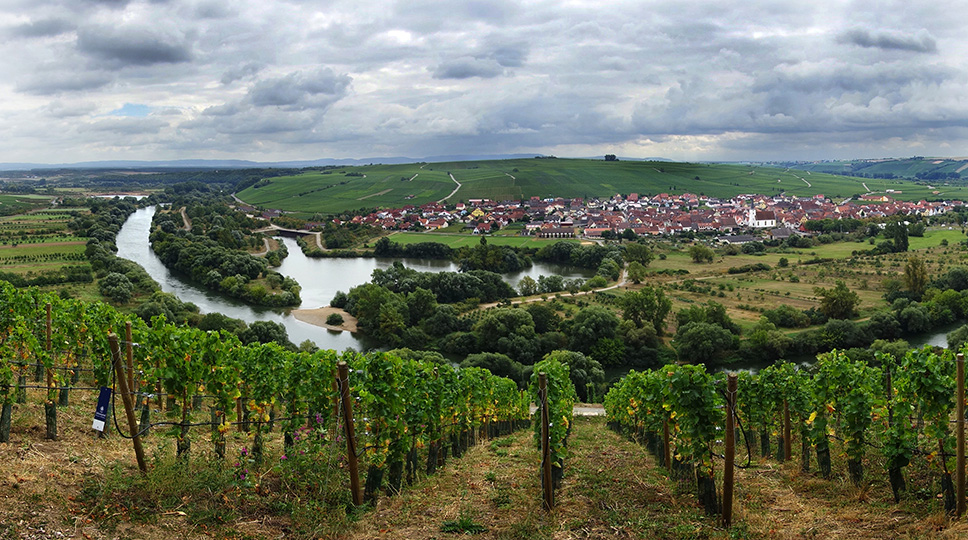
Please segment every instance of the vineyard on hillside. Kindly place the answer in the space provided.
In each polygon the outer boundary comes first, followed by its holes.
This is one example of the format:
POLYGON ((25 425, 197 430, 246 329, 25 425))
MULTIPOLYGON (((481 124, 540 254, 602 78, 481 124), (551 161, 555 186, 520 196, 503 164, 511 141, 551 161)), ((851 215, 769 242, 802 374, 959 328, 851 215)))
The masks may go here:
POLYGON ((381 353, 292 352, 274 343, 242 345, 235 335, 172 325, 159 315, 149 326, 106 305, 64 299, 32 289, 18 290, 4 283, 0 287, 0 401, 0 442, 9 441, 14 403, 27 403, 28 390, 39 390, 44 397, 46 439, 58 439, 57 406, 67 406, 73 393, 115 388, 127 406, 122 413, 121 399, 111 399, 104 431, 138 439, 162 432, 175 438, 175 454, 185 463, 196 453, 199 442, 209 438, 211 452, 226 468, 234 459, 234 480, 241 486, 258 488, 268 470, 278 469, 281 482, 328 507, 348 504, 347 462, 359 460, 367 475, 362 497, 371 502, 382 492, 396 494, 419 474, 432 474, 448 455, 458 457, 481 437, 507 433, 527 425, 530 416, 528 395, 513 382, 476 367, 463 369, 381 353), (231 430, 249 433, 237 456, 226 455, 226 436, 231 430), (266 449, 266 439, 275 428, 282 431, 282 448, 266 449), (353 423, 355 450, 350 456, 346 452, 346 422, 353 423), (129 409, 139 408, 140 422, 122 422, 129 409), (348 377, 337 379, 337 364, 347 365, 348 377), (267 463, 270 454, 283 461, 276 468, 267 463), (112 344, 120 350, 112 356, 112 344))
POLYGON ((904 491, 920 492, 938 489, 946 511, 955 512, 957 502, 952 477, 957 468, 955 462, 955 353, 926 348, 911 350, 900 359, 878 352, 876 365, 851 360, 840 351, 819 355, 816 366, 802 370, 789 363, 777 363, 755 374, 740 373, 736 395, 728 395, 725 374, 708 374, 703 366, 671 365, 651 371, 632 372, 606 395, 605 406, 611 426, 643 441, 656 455, 660 463, 676 475, 694 480, 699 499, 709 515, 721 511, 715 484, 717 478, 716 463, 722 459, 728 397, 735 399, 737 457, 752 456, 753 440, 760 439, 760 457, 776 456, 780 461, 791 459, 794 429, 799 433, 801 470, 810 471, 812 455, 822 478, 832 477, 831 448, 835 443, 846 459, 847 475, 856 486, 864 485, 867 475, 887 474, 896 503, 904 491), (904 469, 916 461, 927 469, 927 475, 918 475, 918 481, 938 482, 938 486, 908 484, 904 469), (865 471, 865 463, 883 462, 884 471, 865 471), (771 450, 771 439, 777 438, 776 454, 771 450))

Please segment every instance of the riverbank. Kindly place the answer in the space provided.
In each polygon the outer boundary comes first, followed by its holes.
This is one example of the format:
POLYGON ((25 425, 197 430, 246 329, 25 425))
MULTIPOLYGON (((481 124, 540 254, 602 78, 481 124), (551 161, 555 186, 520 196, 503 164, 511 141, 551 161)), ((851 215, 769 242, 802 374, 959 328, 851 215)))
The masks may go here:
POLYGON ((352 333, 357 332, 357 319, 344 310, 328 306, 314 309, 295 309, 290 312, 295 318, 303 322, 335 331, 348 331, 352 333), (332 314, 339 314, 343 319, 343 324, 337 326, 326 324, 326 320, 332 314))

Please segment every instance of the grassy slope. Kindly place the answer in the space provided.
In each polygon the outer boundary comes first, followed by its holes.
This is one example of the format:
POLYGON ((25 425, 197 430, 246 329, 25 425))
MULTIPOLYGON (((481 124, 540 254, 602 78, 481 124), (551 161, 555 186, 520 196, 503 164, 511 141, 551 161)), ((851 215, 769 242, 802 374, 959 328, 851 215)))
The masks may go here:
MULTIPOLYGON (((871 189, 885 189, 885 181, 861 179, 821 173, 737 165, 649 162, 611 162, 571 159, 520 159, 506 160, 348 167, 325 174, 315 171, 295 176, 273 178, 267 186, 246 189, 237 195, 243 200, 256 205, 303 213, 332 212, 368 207, 397 207, 407 204, 420 204, 445 198, 456 187, 447 174, 452 173, 462 187, 448 202, 466 201, 472 198, 489 198, 493 200, 520 199, 531 197, 604 197, 635 192, 645 194, 690 192, 718 197, 728 197, 743 193, 776 194, 782 192, 803 197, 820 193, 835 198, 844 198, 866 191, 860 182, 866 181, 871 189), (346 172, 357 172, 366 176, 346 176, 346 172)), ((901 181, 889 181, 890 186, 903 192, 897 197, 906 200, 945 197, 968 198, 968 188, 944 187, 941 195, 933 195, 928 187, 901 181)))

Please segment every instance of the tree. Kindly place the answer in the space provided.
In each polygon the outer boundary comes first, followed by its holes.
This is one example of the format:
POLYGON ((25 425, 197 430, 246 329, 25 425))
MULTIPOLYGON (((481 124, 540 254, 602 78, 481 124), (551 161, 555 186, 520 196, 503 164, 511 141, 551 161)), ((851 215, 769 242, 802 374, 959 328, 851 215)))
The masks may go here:
POLYGON ((288 339, 288 334, 286 328, 282 324, 271 321, 255 321, 246 329, 239 333, 239 338, 243 344, 258 343, 266 343, 275 342, 285 347, 289 347, 291 345, 288 339))
POLYGON ((715 254, 712 249, 701 244, 694 244, 689 249, 689 255, 695 263, 712 262, 715 254))
POLYGON ((628 279, 634 283, 637 284, 641 283, 646 277, 646 268, 642 264, 637 261, 633 261, 628 265, 627 270, 628 279))
POLYGON ((122 304, 128 302, 131 298, 135 288, 126 275, 112 271, 99 281, 98 286, 100 293, 115 302, 122 304))
POLYGON ((603 157, 605 161, 618 161, 617 156, 614 154, 607 154, 603 157))
POLYGON ((730 351, 735 349, 738 339, 730 332, 719 325, 702 322, 688 324, 679 328, 674 342, 679 355, 680 360, 695 363, 705 363, 721 359, 730 351))
POLYGON ((960 351, 968 341, 968 323, 947 334, 946 338, 949 349, 957 351, 960 351))
POLYGON ((612 281, 618 280, 621 273, 621 269, 618 263, 614 260, 610 258, 604 258, 596 273, 612 281))
POLYGON ((529 276, 524 276, 520 281, 518 285, 519 291, 522 296, 530 296, 536 294, 538 290, 538 286, 536 281, 529 276))
POLYGON ((619 321, 612 311, 600 306, 590 306, 581 309, 572 320, 570 332, 564 331, 572 337, 571 349, 587 353, 603 338, 613 338, 619 321))
POLYGON ((671 310, 672 304, 671 300, 666 297, 661 289, 650 287, 645 287, 637 292, 630 292, 621 297, 621 305, 623 309, 622 316, 624 320, 632 321, 638 328, 647 324, 653 327, 657 335, 662 335, 665 325, 665 319, 671 310))
POLYGON ((886 226, 884 230, 885 236, 893 241, 893 247, 895 252, 906 252, 909 246, 908 237, 908 227, 901 221, 894 221, 886 226))
POLYGON ((633 241, 637 238, 637 234, 630 228, 625 228, 621 234, 621 238, 625 240, 633 241))
POLYGON ((843 281, 837 280, 834 289, 827 289, 819 287, 814 289, 815 294, 821 298, 820 311, 830 318, 835 319, 845 319, 850 318, 856 315, 856 308, 860 302, 859 296, 854 292, 849 289, 843 281))
POLYGON ((494 375, 508 378, 514 381, 522 388, 524 388, 523 365, 504 354, 496 353, 486 352, 468 355, 464 361, 459 365, 463 368, 472 367, 480 367, 488 370, 494 375))
POLYGON ((625 246, 624 256, 625 262, 638 262, 646 267, 654 260, 655 255, 651 249, 647 245, 639 243, 630 243, 625 246))
POLYGON ((917 299, 921 298, 925 291, 929 280, 928 275, 928 271, 924 259, 912 254, 909 258, 905 267, 904 278, 904 283, 907 288, 917 299))
POLYGON ((554 359, 569 366, 569 377, 574 385, 580 401, 587 402, 589 395, 589 387, 594 384, 602 384, 605 379, 605 372, 599 362, 579 352, 562 350, 555 350, 544 356, 543 360, 554 359))

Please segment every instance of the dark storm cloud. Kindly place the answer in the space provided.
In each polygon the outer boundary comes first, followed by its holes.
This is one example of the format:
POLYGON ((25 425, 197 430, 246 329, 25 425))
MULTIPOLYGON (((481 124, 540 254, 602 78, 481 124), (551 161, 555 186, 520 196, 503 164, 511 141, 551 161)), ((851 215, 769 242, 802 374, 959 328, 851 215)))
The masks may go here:
POLYGON ((99 60, 103 60, 117 67, 128 65, 142 66, 156 64, 189 62, 192 58, 192 44, 182 37, 161 34, 148 27, 137 28, 133 27, 115 28, 100 26, 82 29, 78 34, 77 44, 78 50, 99 60))
POLYGON ((272 106, 295 110, 325 107, 344 96, 352 79, 346 75, 336 75, 331 69, 321 69, 308 73, 297 72, 278 78, 263 80, 254 85, 249 94, 248 99, 251 104, 258 107, 272 106))
POLYGON ((898 50, 925 53, 933 53, 937 52, 936 40, 925 32, 921 32, 916 35, 906 34, 895 32, 872 32, 866 29, 856 28, 848 31, 840 36, 840 41, 868 48, 875 48, 891 50, 898 50))
POLYGON ((112 82, 113 78, 110 74, 104 72, 92 71, 78 73, 64 69, 55 69, 51 70, 39 70, 30 74, 18 82, 16 89, 21 92, 37 95, 50 95, 68 92, 92 91, 104 87, 112 82))
POLYGON ((221 79, 222 85, 227 85, 237 81, 250 78, 258 74, 263 69, 263 65, 254 62, 250 62, 242 65, 236 66, 224 72, 221 79))
POLYGON ((436 67, 433 71, 433 77, 436 79, 465 79, 473 77, 490 78, 496 77, 502 74, 504 70, 502 66, 498 61, 491 59, 464 57, 443 62, 436 67))
POLYGON ((19 37, 47 37, 56 36, 71 31, 75 29, 75 25, 67 20, 56 18, 48 18, 33 21, 13 27, 10 31, 11 35, 19 37))

